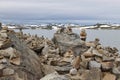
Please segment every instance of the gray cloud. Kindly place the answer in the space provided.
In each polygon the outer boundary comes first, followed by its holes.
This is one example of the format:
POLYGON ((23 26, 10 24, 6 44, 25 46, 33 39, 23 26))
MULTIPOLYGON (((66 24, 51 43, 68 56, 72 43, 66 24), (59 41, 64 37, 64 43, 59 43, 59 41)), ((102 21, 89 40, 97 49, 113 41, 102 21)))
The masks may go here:
POLYGON ((68 19, 73 20, 71 19, 78 20, 110 20, 114 20, 118 21, 120 18, 120 9, 119 11, 120 5, 119 6, 120 1, 118 0, 0 0, 0 15, 1 19, 68 19))

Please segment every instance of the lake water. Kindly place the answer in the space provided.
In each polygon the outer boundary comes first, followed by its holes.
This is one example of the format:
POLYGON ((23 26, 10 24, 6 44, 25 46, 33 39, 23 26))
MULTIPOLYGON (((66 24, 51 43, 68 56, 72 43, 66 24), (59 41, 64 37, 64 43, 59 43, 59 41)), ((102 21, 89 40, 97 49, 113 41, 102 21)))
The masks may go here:
MULTIPOLYGON (((117 47, 120 51, 120 30, 86 30, 87 34, 87 41, 92 41, 96 38, 99 38, 100 39, 100 43, 105 46, 117 47)), ((57 30, 52 30, 38 29, 32 29, 34 30, 30 29, 26 29, 22 31, 25 33, 29 33, 33 35, 37 34, 38 36, 42 36, 42 35, 49 38, 50 40, 53 36, 53 35, 56 31, 57 30)), ((78 34, 80 33, 80 30, 74 30, 72 31, 78 34)))

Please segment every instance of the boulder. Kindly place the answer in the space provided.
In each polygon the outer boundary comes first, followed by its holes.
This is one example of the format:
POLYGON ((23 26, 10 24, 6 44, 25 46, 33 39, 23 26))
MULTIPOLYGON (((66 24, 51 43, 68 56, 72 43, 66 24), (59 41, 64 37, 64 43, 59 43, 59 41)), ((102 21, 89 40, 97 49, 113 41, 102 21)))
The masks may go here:
POLYGON ((74 33, 70 34, 64 33, 55 33, 53 39, 52 39, 55 44, 59 46, 61 55, 63 55, 66 51, 67 50, 71 47, 78 46, 79 46, 79 52, 85 51, 83 50, 87 48, 84 47, 86 47, 84 43, 84 42, 81 41, 79 35, 78 35, 74 33))

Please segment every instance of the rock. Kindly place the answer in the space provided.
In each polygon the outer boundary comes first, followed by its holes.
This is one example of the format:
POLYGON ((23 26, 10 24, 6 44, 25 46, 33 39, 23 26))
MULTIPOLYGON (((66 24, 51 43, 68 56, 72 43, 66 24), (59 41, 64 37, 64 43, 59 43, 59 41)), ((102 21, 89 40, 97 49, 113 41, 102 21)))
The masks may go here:
POLYGON ((64 74, 69 73, 69 72, 72 68, 72 67, 68 65, 69 66, 65 66, 59 67, 61 66, 56 66, 55 69, 59 74, 64 74))
POLYGON ((96 49, 93 49, 92 54, 93 52, 93 55, 100 57, 102 57, 102 53, 101 55, 96 49))
POLYGON ((102 65, 102 71, 110 71, 114 66, 113 62, 105 62, 101 63, 102 65))
POLYGON ((64 58, 69 58, 74 56, 74 54, 72 50, 71 49, 69 50, 66 52, 65 51, 64 58))
POLYGON ((10 68, 5 68, 7 69, 3 69, 3 75, 6 76, 12 75, 16 72, 14 70, 10 68))
POLYGON ((110 62, 108 61, 114 61, 115 60, 114 57, 111 57, 103 56, 103 62, 108 62, 106 61, 110 62))
POLYGON ((112 73, 116 75, 120 75, 120 69, 115 67, 112 69, 112 73))
POLYGON ((120 58, 116 58, 115 61, 116 62, 120 62, 120 58))
POLYGON ((73 58, 64 58, 61 60, 67 62, 71 63, 73 60, 73 58))
POLYGON ((80 67, 83 67, 81 68, 87 69, 88 67, 88 62, 90 61, 87 60, 83 60, 85 61, 80 62, 80 67))
POLYGON ((0 64, 0 70, 6 67, 5 66, 4 64, 0 64))
POLYGON ((5 57, 9 57, 9 59, 11 59, 17 57, 16 52, 16 50, 11 47, 8 48, 4 50, 0 50, 1 51, 0 55, 4 56, 5 57))
POLYGON ((4 49, 9 47, 13 44, 11 44, 11 40, 8 38, 6 39, 5 39, 1 41, 0 42, 0 49, 4 49))
POLYGON ((60 75, 56 72, 49 74, 44 77, 41 79, 39 80, 72 80, 68 77, 63 75, 60 75))
POLYGON ((99 62, 100 64, 102 62, 102 58, 97 56, 95 56, 95 61, 99 62))
POLYGON ((59 49, 60 47, 60 51, 61 55, 65 55, 64 54, 70 47, 77 46, 82 46, 80 47, 79 48, 80 52, 85 49, 87 49, 84 47, 86 47, 84 43, 84 42, 81 41, 79 35, 78 35, 74 33, 70 34, 62 33, 55 33, 53 39, 52 39, 55 44, 58 45, 59 49))
POLYGON ((101 68, 101 64, 95 61, 90 61, 89 64, 89 69, 95 68, 99 68, 100 69, 101 68))
POLYGON ((47 65, 43 65, 43 71, 45 75, 55 72, 55 70, 53 66, 47 65))
POLYGON ((101 73, 100 69, 99 69, 93 68, 95 69, 87 70, 86 71, 82 73, 81 78, 80 80, 101 80, 101 73))
POLYGON ((82 54, 86 57, 93 57, 95 55, 92 53, 93 47, 90 47, 87 51, 82 54))
POLYGON ((1 29, 4 30, 8 30, 8 28, 9 27, 5 26, 1 29))
POLYGON ((73 68, 79 69, 80 68, 80 64, 81 60, 80 61, 80 56, 78 56, 73 60, 72 64, 73 68))
POLYGON ((115 75, 110 73, 106 73, 102 80, 116 80, 116 76, 115 75))
POLYGON ((0 63, 7 64, 8 63, 7 59, 3 58, 4 59, 0 59, 0 63))
POLYGON ((15 65, 20 65, 21 61, 20 62, 20 58, 15 58, 11 60, 10 59, 10 63, 11 63, 15 65))
MULTIPOLYGON (((11 42, 14 48, 15 49, 16 49, 20 58, 20 64, 19 66, 13 65, 9 65, 8 67, 11 67, 12 66, 12 69, 16 71, 14 72, 17 73, 20 77, 21 75, 21 78, 28 80, 38 80, 43 77, 44 74, 42 70, 43 70, 43 65, 42 67, 40 59, 36 54, 36 53, 27 47, 24 41, 20 41, 20 39, 16 37, 15 33, 13 32, 9 32, 8 35, 9 39, 13 42, 11 42)), ((5 77, 5 80, 8 78, 6 77, 5 77)), ((9 76, 9 78, 11 77, 13 76, 9 76)), ((15 79, 11 79, 9 80, 13 80, 15 79)))
POLYGON ((7 38, 8 37, 7 33, 0 33, 0 36, 3 38, 7 38))
POLYGON ((69 73, 72 75, 76 75, 77 73, 77 69, 73 68, 74 69, 71 69, 69 73))

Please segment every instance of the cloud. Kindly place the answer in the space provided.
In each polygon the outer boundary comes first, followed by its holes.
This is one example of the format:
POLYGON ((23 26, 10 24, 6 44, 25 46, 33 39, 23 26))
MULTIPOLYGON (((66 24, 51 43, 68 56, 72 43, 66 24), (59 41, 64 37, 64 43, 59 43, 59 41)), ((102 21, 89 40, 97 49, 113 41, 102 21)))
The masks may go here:
POLYGON ((68 19, 73 20, 71 19, 78 20, 111 20, 119 20, 120 18, 120 9, 119 11, 120 5, 119 6, 120 0, 0 0, 0 14, 1 19, 34 19, 68 19))

